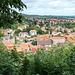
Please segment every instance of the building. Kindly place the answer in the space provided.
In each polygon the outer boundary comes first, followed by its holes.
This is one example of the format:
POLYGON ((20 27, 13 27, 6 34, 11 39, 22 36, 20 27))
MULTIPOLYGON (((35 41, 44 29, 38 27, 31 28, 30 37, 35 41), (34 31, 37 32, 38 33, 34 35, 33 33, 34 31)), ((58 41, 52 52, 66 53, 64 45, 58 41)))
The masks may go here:
POLYGON ((43 28, 42 26, 41 30, 45 32, 47 31, 44 26, 43 28))
POLYGON ((37 35, 37 31, 35 30, 30 30, 29 33, 32 37, 33 36, 37 35))
POLYGON ((29 27, 29 25, 25 24, 27 25, 22 26, 18 26, 18 29, 22 30, 21 31, 27 27, 29 27))
POLYGON ((8 49, 10 50, 14 49, 14 44, 10 43, 6 43, 4 41, 3 43, 7 48, 8 49))
POLYGON ((3 32, 1 33, 5 33, 3 34, 7 35, 13 31, 13 30, 9 28, 1 31, 3 32))
POLYGON ((52 35, 48 34, 44 35, 38 36, 37 41, 37 45, 41 45, 39 46, 43 45, 47 47, 51 47, 51 45, 59 43, 64 43, 65 42, 65 38, 63 37, 53 37, 52 35))
POLYGON ((62 32, 56 32, 54 31, 52 32, 53 36, 60 34, 62 32))
POLYGON ((48 39, 52 40, 52 43, 55 44, 60 43, 64 43, 65 42, 65 38, 63 37, 51 37, 48 39))
POLYGON ((28 37, 28 33, 26 32, 20 32, 19 35, 19 37, 28 37))
POLYGON ((17 52, 21 53, 22 52, 26 53, 24 52, 30 52, 32 50, 33 46, 32 44, 20 44, 19 48, 17 48, 17 52))
POLYGON ((52 41, 50 40, 37 40, 37 45, 39 46, 43 46, 44 45, 46 47, 51 47, 52 43, 52 41))

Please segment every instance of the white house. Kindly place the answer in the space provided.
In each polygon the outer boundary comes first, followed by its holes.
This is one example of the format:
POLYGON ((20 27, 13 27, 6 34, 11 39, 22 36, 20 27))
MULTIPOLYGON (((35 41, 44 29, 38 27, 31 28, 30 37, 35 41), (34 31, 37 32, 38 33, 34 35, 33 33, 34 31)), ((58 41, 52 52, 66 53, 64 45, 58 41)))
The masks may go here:
POLYGON ((20 42, 25 40, 25 37, 20 37, 19 40, 20 42))
POLYGON ((19 35, 19 37, 28 37, 28 33, 26 32, 20 32, 19 35))
POLYGON ((63 37, 51 37, 50 39, 52 40, 53 44, 62 43, 66 42, 65 41, 65 38, 63 37))
POLYGON ((60 34, 62 32, 57 32, 53 31, 52 33, 54 36, 60 34))
POLYGON ((37 31, 35 30, 31 30, 30 29, 29 34, 33 36, 37 35, 37 31))

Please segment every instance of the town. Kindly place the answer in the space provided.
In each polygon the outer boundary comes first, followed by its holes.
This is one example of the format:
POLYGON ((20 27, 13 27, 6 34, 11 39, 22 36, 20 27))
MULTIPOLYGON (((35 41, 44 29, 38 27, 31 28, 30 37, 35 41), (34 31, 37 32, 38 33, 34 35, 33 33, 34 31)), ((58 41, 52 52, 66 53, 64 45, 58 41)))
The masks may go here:
POLYGON ((38 49, 40 50, 44 50, 43 49, 47 51, 48 51, 52 50, 50 48, 54 45, 58 45, 62 44, 66 42, 71 42, 75 44, 75 30, 74 26, 75 24, 75 20, 71 19, 65 19, 53 18, 49 18, 41 17, 43 18, 30 17, 26 17, 26 23, 22 25, 20 24, 21 25, 17 26, 17 29, 8 28, 6 29, 1 28, 2 35, 3 34, 5 35, 2 37, 2 41, 3 43, 7 48, 7 49, 11 51, 13 48, 14 50, 14 45, 16 48, 17 52, 21 53, 23 52, 29 54, 35 54, 38 49))

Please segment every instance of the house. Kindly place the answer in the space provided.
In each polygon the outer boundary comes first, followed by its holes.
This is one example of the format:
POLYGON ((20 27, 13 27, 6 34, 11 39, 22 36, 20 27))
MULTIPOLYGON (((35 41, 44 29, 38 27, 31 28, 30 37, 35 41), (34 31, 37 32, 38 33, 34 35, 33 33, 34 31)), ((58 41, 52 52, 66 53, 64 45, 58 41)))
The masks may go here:
POLYGON ((64 34, 62 33, 60 33, 60 36, 64 36, 64 34))
POLYGON ((16 36, 16 40, 19 40, 20 39, 19 36, 16 36))
POLYGON ((33 54, 34 53, 35 54, 37 50, 37 48, 32 48, 30 53, 33 54))
POLYGON ((42 26, 41 30, 45 32, 47 31, 44 26, 43 28, 42 26))
POLYGON ((37 41, 37 45, 39 46, 43 46, 43 45, 47 47, 51 47, 52 44, 51 40, 48 39, 53 36, 49 34, 47 34, 45 35, 38 36, 37 41))
POLYGON ((33 36, 37 35, 37 31, 35 30, 30 30, 29 33, 32 37, 33 36))
POLYGON ((52 43, 55 44, 60 43, 64 43, 65 42, 65 38, 63 37, 51 37, 48 39, 52 40, 52 43))
POLYGON ((24 52, 30 52, 32 50, 33 46, 32 44, 26 44, 28 43, 24 44, 20 44, 19 48, 17 48, 17 52, 21 53, 22 52, 26 53, 24 52))
POLYGON ((14 49, 14 44, 10 43, 6 43, 4 41, 3 43, 7 48, 8 49, 10 50, 14 49))
POLYGON ((27 25, 22 26, 18 26, 18 29, 22 30, 21 31, 27 27, 29 27, 29 25, 25 24, 27 25))
POLYGON ((63 43, 65 42, 65 38, 63 37, 53 37, 52 35, 48 34, 44 35, 42 35, 37 37, 37 44, 38 46, 45 45, 45 47, 51 47, 52 44, 63 43))
POLYGON ((20 32, 19 35, 19 37, 28 37, 28 33, 26 32, 20 32))
POLYGON ((38 24, 35 26, 40 27, 38 24))
POLYGON ((69 37, 65 40, 67 41, 72 42, 74 43, 75 41, 69 37))
POLYGON ((33 37, 35 42, 36 39, 37 41, 37 37, 33 37))
POLYGON ((39 46, 43 46, 44 45, 46 47, 51 47, 52 43, 52 41, 50 40, 45 40, 47 39, 43 40, 37 40, 37 45, 39 46))
POLYGON ((25 37, 21 37, 20 36, 19 41, 24 41, 25 39, 25 37))
POLYGON ((10 34, 13 30, 9 28, 8 29, 2 30, 2 34, 3 33, 6 35, 8 35, 9 32, 10 34))
POLYGON ((5 37, 3 37, 3 42, 10 43, 15 43, 15 38, 14 37, 10 38, 7 36, 5 37))
POLYGON ((62 32, 56 32, 54 31, 52 32, 53 36, 60 34, 62 32))
POLYGON ((72 30, 73 29, 71 29, 65 28, 69 34, 72 30))
POLYGON ((17 52, 22 53, 23 52, 24 53, 35 54, 38 50, 39 49, 43 49, 45 47, 43 46, 34 46, 31 44, 25 43, 27 44, 20 44, 19 48, 17 48, 17 52))

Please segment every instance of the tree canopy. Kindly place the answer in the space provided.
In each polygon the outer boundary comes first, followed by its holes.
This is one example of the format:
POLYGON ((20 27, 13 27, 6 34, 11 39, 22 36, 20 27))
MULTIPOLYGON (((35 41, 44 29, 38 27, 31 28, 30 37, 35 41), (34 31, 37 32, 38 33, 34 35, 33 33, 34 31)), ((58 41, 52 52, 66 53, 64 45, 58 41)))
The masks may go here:
POLYGON ((50 49, 50 51, 42 50, 37 50, 36 54, 30 55, 24 54, 20 54, 16 52, 18 51, 14 50, 13 49, 10 53, 8 50, 5 51, 0 48, 0 75, 75 75, 75 46, 71 43, 65 42, 67 43, 65 43, 61 45, 60 44, 58 45, 53 45, 50 49))
POLYGON ((26 5, 22 2, 22 0, 0 0, 0 28, 1 26, 8 26, 9 24, 13 24, 15 21, 21 22, 22 20, 21 19, 22 19, 22 15, 21 14, 18 14, 18 12, 16 10, 18 10, 18 11, 23 11, 23 8, 27 8, 26 5), (16 10, 15 9, 16 9, 16 10))

